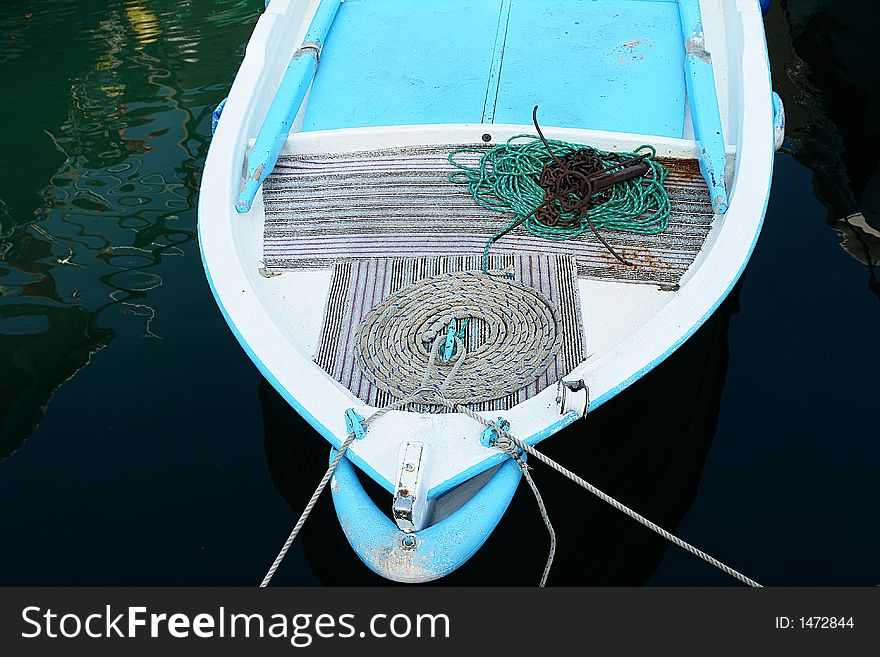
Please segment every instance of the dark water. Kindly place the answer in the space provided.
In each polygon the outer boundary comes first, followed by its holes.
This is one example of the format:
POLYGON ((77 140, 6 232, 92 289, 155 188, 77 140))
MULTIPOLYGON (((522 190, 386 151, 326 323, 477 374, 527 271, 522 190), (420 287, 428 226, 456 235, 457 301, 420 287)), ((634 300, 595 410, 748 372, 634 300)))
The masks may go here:
MULTIPOLYGON (((2 3, 0 10, 0 124, 5 128, 0 163, 0 585, 257 584, 320 474, 327 449, 261 380, 217 312, 201 270, 196 239, 198 181, 210 138, 210 113, 230 85, 263 0, 50 0, 2 3)), ((788 138, 776 161, 774 186, 761 239, 741 284, 712 320, 664 365, 584 422, 545 445, 550 453, 654 519, 767 585, 880 584, 880 547, 876 479, 880 448, 875 406, 880 357, 874 346, 880 311, 876 263, 880 256, 880 86, 874 62, 863 54, 877 22, 867 3, 791 0, 774 6, 766 21, 775 87, 787 104, 788 138)), ((535 471, 561 538, 551 584, 727 585, 728 579, 541 469, 535 471)), ((540 572, 547 541, 532 499, 522 490, 487 546, 447 583, 534 584, 540 572)), ((325 497, 275 581, 281 584, 378 583, 350 552, 325 497)))

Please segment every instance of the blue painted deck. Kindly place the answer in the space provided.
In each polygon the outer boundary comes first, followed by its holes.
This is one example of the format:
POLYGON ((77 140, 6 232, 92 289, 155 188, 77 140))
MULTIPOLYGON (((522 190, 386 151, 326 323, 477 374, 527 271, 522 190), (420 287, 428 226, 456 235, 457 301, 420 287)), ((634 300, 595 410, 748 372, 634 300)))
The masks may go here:
POLYGON ((541 106, 540 118, 543 124, 682 137, 686 104, 683 35, 676 3, 633 0, 413 0, 348 0, 343 3, 328 34, 306 112, 304 130, 425 123, 530 123, 533 104, 541 106))
POLYGON ((307 107, 303 130, 390 125, 480 122, 501 0, 412 0, 408 3, 389 0, 347 0, 340 8, 326 41, 307 107))
POLYGON ((686 102, 681 24, 676 3, 633 0, 558 0, 551 2, 540 0, 513 0, 495 117, 496 123, 530 123, 531 109, 537 103, 540 107, 539 119, 546 125, 608 130, 674 137, 682 137, 686 102))

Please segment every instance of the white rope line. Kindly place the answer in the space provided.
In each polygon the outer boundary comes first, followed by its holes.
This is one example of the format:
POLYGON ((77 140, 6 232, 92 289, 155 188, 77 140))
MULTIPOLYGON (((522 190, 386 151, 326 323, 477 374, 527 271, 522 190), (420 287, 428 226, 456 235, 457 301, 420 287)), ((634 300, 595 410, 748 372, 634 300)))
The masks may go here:
MULTIPOLYGON (((529 472, 530 468, 521 456, 519 451, 513 443, 508 441, 496 442, 495 446, 505 452, 518 463, 523 475, 534 495, 544 522, 550 537, 550 550, 540 582, 538 586, 544 588, 554 559, 557 543, 556 534, 551 522, 542 497, 537 486, 529 472)), ((497 423, 489 423, 496 432, 496 436, 501 434, 502 430, 497 423)))
POLYGON ((523 475, 530 487, 536 499, 543 520, 550 536, 550 549, 543 573, 538 587, 545 587, 553 562, 555 556, 557 540, 555 531, 550 520, 542 497, 536 485, 529 472, 529 466, 522 460, 518 458, 523 475))
POLYGON ((509 453, 510 446, 503 443, 505 439, 510 441, 513 445, 539 460, 585 489, 600 499, 681 548, 696 556, 734 578, 752 587, 762 587, 762 585, 687 542, 679 538, 602 491, 579 476, 504 430, 461 405, 451 405, 453 409, 470 417, 486 427, 495 429, 500 439, 496 445, 500 449, 509 453))
POLYGON ((286 541, 260 584, 261 589, 268 585, 306 521, 313 508, 347 450, 357 434, 351 432, 343 443, 302 513, 286 541))
POLYGON ((550 552, 547 556, 547 562, 544 566, 544 571, 541 575, 541 581, 538 585, 539 588, 544 588, 547 584, 547 579, 550 575, 550 570, 553 566, 553 559, 556 555, 556 532, 553 528, 553 524, 550 521, 550 517, 547 512, 547 508, 544 504, 544 499, 538 490, 538 486, 530 473, 528 464, 517 454, 516 459, 525 479, 535 496, 535 500, 538 504, 538 509, 550 536, 550 552))

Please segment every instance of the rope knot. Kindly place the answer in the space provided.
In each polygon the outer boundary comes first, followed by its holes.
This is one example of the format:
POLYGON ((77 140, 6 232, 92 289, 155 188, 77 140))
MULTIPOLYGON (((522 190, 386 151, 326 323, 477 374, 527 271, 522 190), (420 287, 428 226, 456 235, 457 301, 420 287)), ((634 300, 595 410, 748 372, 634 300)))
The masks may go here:
POLYGON ((491 423, 496 436, 492 442, 493 446, 503 451, 513 457, 519 456, 520 450, 504 431, 499 427, 497 423, 491 423))
POLYGON ((496 421, 490 422, 487 431, 490 435, 489 440, 490 445, 502 451, 515 460, 524 469, 528 467, 525 463, 523 456, 523 451, 507 431, 510 425, 506 420, 500 418, 496 421))

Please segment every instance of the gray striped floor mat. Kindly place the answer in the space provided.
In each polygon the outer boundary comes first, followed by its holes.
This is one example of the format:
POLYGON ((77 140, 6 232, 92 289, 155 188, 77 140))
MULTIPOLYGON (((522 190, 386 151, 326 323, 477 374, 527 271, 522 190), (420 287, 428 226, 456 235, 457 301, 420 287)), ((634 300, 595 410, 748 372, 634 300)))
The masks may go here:
MULTIPOLYGON (((452 147, 423 146, 338 154, 312 154, 281 157, 264 186, 265 219, 264 242, 264 265, 269 271, 330 267, 341 261, 398 256, 472 255, 481 253, 488 238, 508 224, 513 216, 481 208, 474 202, 465 185, 450 183, 447 176, 454 170, 446 158, 452 147)), ((579 276, 597 279, 650 283, 675 287, 700 250, 712 225, 713 214, 709 194, 695 160, 662 159, 670 172, 666 185, 672 208, 668 229, 660 235, 640 235, 608 230, 602 233, 614 249, 637 266, 627 266, 618 262, 591 233, 561 243, 535 237, 520 226, 493 246, 493 252, 517 254, 554 253, 575 257, 579 276)), ((480 155, 464 153, 456 156, 461 163, 476 164, 480 155)))
MULTIPOLYGON (((448 272, 481 269, 481 256, 443 256, 437 257, 362 259, 338 263, 334 268, 318 353, 314 361, 365 403, 378 407, 384 406, 395 400, 388 393, 379 389, 367 380, 356 364, 354 354, 354 339, 364 315, 387 296, 420 279, 448 272)), ((568 373, 585 358, 576 266, 572 257, 553 255, 534 255, 518 256, 504 254, 490 257, 490 268, 511 270, 514 280, 539 290, 555 304, 562 318, 561 334, 562 344, 555 361, 538 379, 523 389, 502 398, 470 406, 475 410, 505 410, 536 394, 568 373)), ((466 342, 469 352, 475 350, 485 336, 481 334, 482 324, 473 320, 466 331, 466 342)), ((438 410, 430 408, 414 408, 423 411, 438 410)))

